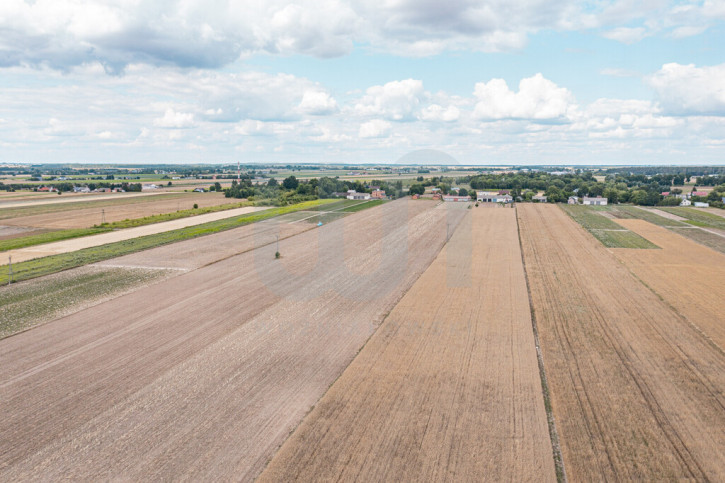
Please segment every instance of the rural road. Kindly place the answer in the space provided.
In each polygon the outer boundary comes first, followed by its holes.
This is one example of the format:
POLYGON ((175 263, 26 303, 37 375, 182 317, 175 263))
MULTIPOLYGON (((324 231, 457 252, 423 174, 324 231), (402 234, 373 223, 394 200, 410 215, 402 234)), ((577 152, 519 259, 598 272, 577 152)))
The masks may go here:
POLYGON ((0 209, 51 204, 69 203, 73 202, 106 200, 110 199, 131 198, 154 195, 165 194, 170 194, 174 192, 157 192, 125 193, 113 193, 101 195, 69 195, 58 198, 52 198, 48 197, 35 200, 11 201, 8 202, 0 201, 0 209))
POLYGON ((70 252, 153 234, 164 232, 228 218, 266 209, 266 207, 245 207, 195 216, 133 228, 57 242, 9 251, 2 254, 2 263, 6 264, 6 256, 12 256, 13 263, 17 263, 47 256, 70 252))

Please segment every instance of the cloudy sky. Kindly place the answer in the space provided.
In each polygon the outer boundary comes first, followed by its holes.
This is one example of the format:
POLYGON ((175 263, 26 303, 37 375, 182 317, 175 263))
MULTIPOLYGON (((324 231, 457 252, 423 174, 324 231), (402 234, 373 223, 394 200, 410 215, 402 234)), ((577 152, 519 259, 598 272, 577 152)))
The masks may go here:
POLYGON ((664 0, 378 0, 320 0, 295 2, 268 0, 0 0, 0 162, 196 163, 257 162, 393 162, 416 149, 438 149, 465 164, 725 164, 725 0, 674 1, 664 0))

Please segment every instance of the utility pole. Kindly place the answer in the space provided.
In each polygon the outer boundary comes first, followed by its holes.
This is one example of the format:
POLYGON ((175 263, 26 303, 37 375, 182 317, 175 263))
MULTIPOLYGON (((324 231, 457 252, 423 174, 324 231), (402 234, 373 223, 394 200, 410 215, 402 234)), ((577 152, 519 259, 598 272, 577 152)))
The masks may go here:
POLYGON ((13 279, 13 275, 12 264, 11 255, 9 255, 9 272, 8 285, 10 285, 12 283, 13 279))
POLYGON ((100 224, 105 224, 105 209, 102 209, 102 223, 100 224))

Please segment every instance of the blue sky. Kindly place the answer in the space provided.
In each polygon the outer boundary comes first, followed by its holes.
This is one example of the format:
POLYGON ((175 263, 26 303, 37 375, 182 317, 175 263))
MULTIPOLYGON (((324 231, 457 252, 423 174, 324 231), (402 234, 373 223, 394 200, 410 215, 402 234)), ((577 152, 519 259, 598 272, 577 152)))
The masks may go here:
POLYGON ((0 162, 184 163, 271 162, 394 162, 411 151, 437 148, 465 164, 725 164, 725 1, 683 1, 651 0, 631 1, 455 0, 318 1, 154 0, 4 0, 0 5, 0 162))

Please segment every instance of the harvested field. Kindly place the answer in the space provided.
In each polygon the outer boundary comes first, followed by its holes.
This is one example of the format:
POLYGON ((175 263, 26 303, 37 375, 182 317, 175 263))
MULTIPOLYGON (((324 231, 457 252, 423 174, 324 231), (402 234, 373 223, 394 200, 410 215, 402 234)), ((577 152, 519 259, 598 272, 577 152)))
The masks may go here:
POLYGON ((262 476, 260 481, 405 481, 556 480, 523 269, 518 240, 515 209, 472 209, 439 256, 399 303, 357 357, 278 452, 262 476))
MULTIPOLYGON (((692 324, 701 330, 718 345, 725 354, 725 298, 722 291, 725 286, 725 255, 714 251, 664 229, 640 220, 620 220, 622 225, 657 243, 663 250, 643 252, 620 249, 614 251, 615 255, 639 278, 670 304, 692 324)), ((721 238, 721 246, 725 249, 725 238, 721 238)))
MULTIPOLYGON (((616 257, 554 206, 532 204, 518 206, 522 243, 534 310, 567 476, 573 481, 600 480, 653 480, 676 479, 725 480, 725 403, 725 354, 718 346, 630 273, 616 257)), ((661 250, 637 250, 633 257, 648 256, 661 250)))
POLYGON ((132 219, 193 208, 194 203, 202 208, 235 202, 219 193, 177 193, 175 194, 156 194, 152 196, 125 198, 111 198, 107 196, 95 202, 83 202, 82 207, 73 203, 57 204, 45 204, 41 206, 32 206, 6 212, 14 211, 19 215, 12 218, 3 217, 2 224, 7 225, 52 229, 85 228, 100 224, 102 220, 102 210, 105 221, 110 223, 127 219, 132 219))
POLYGON ((249 480, 255 478, 276 449, 352 359, 383 318, 432 261, 444 243, 447 223, 454 228, 467 210, 422 204, 411 218, 406 200, 388 203, 281 241, 282 260, 274 260, 275 245, 271 244, 192 271, 0 341, 0 397, 5 415, 0 422, 0 480, 37 479, 249 480))

